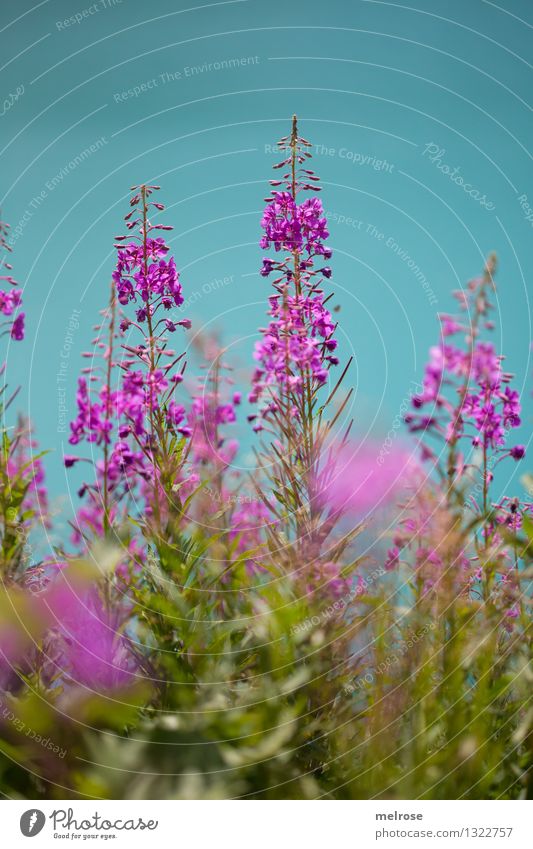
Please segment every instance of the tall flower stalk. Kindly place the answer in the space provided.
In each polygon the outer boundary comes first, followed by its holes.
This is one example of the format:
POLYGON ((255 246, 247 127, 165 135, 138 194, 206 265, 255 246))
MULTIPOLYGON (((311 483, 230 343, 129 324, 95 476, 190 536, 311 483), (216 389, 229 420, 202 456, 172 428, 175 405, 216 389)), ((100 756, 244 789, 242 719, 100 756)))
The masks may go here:
MULTIPOLYGON (((401 549, 416 542, 416 566, 418 573, 432 571, 433 578, 443 570, 459 568, 459 583, 475 592, 479 586, 485 600, 509 596, 506 587, 515 586, 514 599, 519 595, 518 560, 510 558, 505 528, 520 528, 521 515, 530 513, 532 505, 508 498, 494 502, 491 493, 495 470, 500 463, 508 460, 519 461, 525 456, 525 447, 520 444, 508 445, 509 433, 521 424, 521 404, 518 392, 510 387, 513 376, 503 368, 504 356, 497 353, 493 343, 482 338, 482 332, 493 329, 491 295, 495 290, 496 255, 490 254, 481 276, 470 281, 465 289, 454 293, 460 308, 460 315, 441 314, 441 342, 430 350, 430 360, 425 370, 422 392, 413 398, 414 411, 405 416, 410 432, 419 435, 423 459, 431 463, 441 482, 440 511, 445 510, 455 534, 460 533, 466 542, 457 547, 453 562, 444 562, 438 552, 441 529, 435 534, 435 521, 429 513, 422 523, 423 510, 414 502, 418 520, 408 519, 397 533, 388 561, 391 566, 399 561, 401 549), (470 545, 471 532, 477 528, 475 546, 470 545), (462 335, 463 341, 453 341, 462 335)), ((509 613, 515 606, 503 608, 509 613)))
MULTIPOLYGON (((163 212, 163 205, 149 199, 160 187, 144 185, 132 188, 131 211, 125 217, 130 235, 117 237, 117 266, 113 273, 109 306, 94 342, 96 357, 88 352, 94 363, 79 380, 77 397, 78 415, 71 425, 70 444, 77 445, 83 441, 101 446, 103 458, 96 462, 95 481, 82 486, 82 494, 88 493, 91 500, 90 520, 94 529, 109 530, 117 513, 117 506, 122 500, 140 499, 137 509, 141 514, 152 516, 156 527, 161 528, 167 500, 173 498, 173 487, 178 477, 184 440, 190 435, 184 406, 176 402, 174 394, 183 377, 183 354, 178 354, 168 346, 168 336, 181 327, 191 327, 188 319, 173 320, 171 311, 183 303, 182 289, 174 258, 167 258, 170 249, 158 232, 171 230, 171 226, 150 222, 151 211, 163 212), (101 341, 101 332, 107 335, 107 341, 101 341), (123 353, 118 359, 118 347, 123 353)), ((81 458, 69 455, 65 459, 66 466, 71 466, 81 458)))
MULTIPOLYGON (((488 294, 495 290, 494 277, 496 258, 492 254, 488 259, 482 276, 470 281, 466 290, 454 293, 465 317, 441 314, 441 341, 430 352, 430 361, 426 367, 422 393, 413 398, 414 412, 405 417, 411 432, 420 433, 426 444, 426 437, 434 437, 445 446, 446 468, 438 461, 436 466, 443 479, 448 481, 448 496, 453 500, 461 481, 474 466, 465 463, 464 451, 460 450, 465 441, 481 452, 481 498, 478 505, 485 514, 489 506, 489 487, 493 477, 490 463, 493 454, 492 466, 509 456, 516 460, 521 459, 525 453, 523 446, 506 447, 508 432, 521 425, 519 394, 509 386, 513 376, 503 369, 503 356, 497 354, 493 343, 480 340, 480 330, 493 328, 489 315, 492 306, 488 294), (464 337, 464 345, 454 344, 450 339, 462 333, 464 337)), ((437 459, 433 450, 426 445, 424 457, 437 459)))
MULTIPOLYGON (((256 431, 264 431, 272 437, 271 447, 264 450, 261 463, 271 483, 277 507, 273 508, 282 537, 289 540, 289 550, 315 558, 319 557, 322 544, 332 529, 331 515, 326 517, 320 495, 320 466, 324 457, 326 440, 346 403, 346 398, 332 420, 323 422, 323 413, 338 389, 344 374, 321 404, 332 367, 338 365, 335 334, 336 324, 327 305, 332 295, 324 292, 324 283, 332 277, 331 269, 327 263, 333 253, 325 243, 329 235, 321 202, 315 195, 320 190, 318 177, 309 166, 311 142, 299 135, 296 116, 294 116, 290 135, 282 138, 277 144, 283 159, 273 167, 285 170, 280 179, 271 180, 272 194, 265 199, 267 203, 261 223, 264 233, 259 245, 274 253, 263 260, 260 276, 272 278, 273 293, 269 298, 270 323, 261 330, 262 337, 256 344, 254 356, 257 363, 249 400, 259 406, 258 412, 250 416, 256 431)), ((280 537, 275 544, 282 545, 280 537)))

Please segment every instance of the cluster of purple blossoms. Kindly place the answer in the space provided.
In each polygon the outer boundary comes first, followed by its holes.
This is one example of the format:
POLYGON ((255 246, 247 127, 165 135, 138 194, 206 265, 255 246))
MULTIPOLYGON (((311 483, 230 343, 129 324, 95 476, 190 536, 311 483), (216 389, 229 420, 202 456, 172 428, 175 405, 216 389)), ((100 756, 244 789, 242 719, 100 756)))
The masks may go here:
MULTIPOLYGON (((191 435, 184 406, 175 401, 174 392, 183 379, 183 370, 179 366, 183 357, 168 347, 167 336, 179 327, 190 328, 190 320, 164 315, 183 303, 182 289, 173 256, 167 259, 169 248, 161 237, 154 238, 153 231, 172 230, 169 226, 151 223, 148 217, 151 207, 161 212, 164 206, 148 199, 159 186, 143 186, 132 189, 135 193, 130 202, 132 209, 126 217, 128 230, 137 230, 138 235, 117 236, 118 259, 113 276, 113 288, 110 307, 106 314, 109 339, 104 342, 99 334, 93 341, 100 358, 89 352, 83 356, 93 358, 93 364, 79 380, 77 395, 78 416, 71 424, 70 444, 76 445, 83 441, 104 447, 104 458, 96 464, 97 480, 112 492, 123 484, 125 493, 150 480, 157 485, 155 455, 160 448, 158 429, 164 425, 173 433, 186 437, 191 435), (134 317, 127 316, 126 309, 132 303, 136 306, 134 317), (130 336, 137 331, 141 337, 137 344, 131 343, 130 336), (114 350, 119 344, 123 352, 122 359, 117 359, 114 350)), ((64 464, 71 466, 80 458, 68 455, 64 464)), ((98 526, 97 516, 91 516, 91 526, 98 526)), ((92 489, 84 484, 82 494, 92 489)), ((96 330, 101 331, 104 325, 97 325, 96 330)))
MULTIPOLYGON (((78 412, 76 419, 70 423, 71 434, 69 440, 69 444, 76 445, 83 441, 99 445, 104 444, 109 445, 112 440, 112 432, 115 426, 109 415, 109 411, 115 406, 118 393, 111 393, 104 385, 99 392, 99 402, 92 399, 86 377, 79 377, 78 382, 78 387, 76 395, 76 401, 78 412)), ((73 464, 69 458, 66 462, 67 468, 73 464)))
POLYGON ((465 546, 453 555, 459 589, 486 594, 490 581, 486 581, 485 564, 491 562, 494 580, 490 592, 493 601, 502 607, 508 622, 518 617, 516 563, 505 541, 505 535, 520 529, 523 516, 531 514, 531 505, 507 496, 491 506, 489 493, 495 466, 507 457, 518 461, 526 455, 524 445, 505 446, 509 431, 520 426, 521 407, 519 394, 509 386, 513 376, 503 369, 504 357, 496 352, 494 345, 479 338, 481 329, 490 330, 494 327, 488 315, 492 307, 489 295, 495 289, 493 277, 497 257, 490 255, 483 276, 470 281, 464 291, 454 293, 464 317, 441 315, 441 343, 432 348, 424 376, 422 391, 411 400, 414 410, 405 417, 411 432, 440 437, 447 447, 447 469, 440 468, 439 460, 426 443, 422 444, 423 458, 433 461, 443 480, 447 477, 448 485, 443 491, 435 490, 436 503, 423 504, 424 495, 422 489, 408 509, 411 515, 402 522, 394 537, 394 544, 387 554, 386 568, 392 569, 401 562, 402 550, 412 547, 417 572, 427 590, 435 585, 445 560, 449 562, 450 552, 441 553, 447 538, 453 538, 450 496, 459 492, 460 504, 465 504, 480 519, 480 537, 474 546, 465 546), (465 439, 482 452, 481 480, 473 490, 457 485, 463 477, 468 484, 467 470, 478 466, 467 464, 459 447, 465 439), (464 334, 465 342, 462 346, 451 340, 459 334, 464 334))
POLYGON ((250 416, 256 430, 262 430, 264 419, 277 408, 281 398, 292 398, 293 415, 298 416, 298 399, 308 382, 315 388, 325 383, 331 366, 339 363, 334 353, 337 343, 333 335, 337 327, 326 305, 327 298, 321 288, 322 280, 331 278, 331 269, 323 263, 331 258, 331 250, 323 244, 329 235, 321 201, 313 196, 298 204, 297 197, 303 191, 319 192, 318 178, 311 169, 302 167, 308 161, 310 143, 297 135, 295 120, 291 136, 282 138, 278 144, 280 151, 287 151, 287 156, 273 168, 288 168, 282 179, 270 181, 273 187, 284 187, 283 191, 275 191, 268 198, 261 224, 265 232, 260 242, 260 247, 285 256, 264 259, 260 273, 264 278, 274 274, 273 287, 276 293, 269 298, 271 320, 267 327, 261 328, 262 338, 256 343, 254 357, 258 364, 253 375, 253 387, 248 399, 253 403, 264 401, 265 405, 258 415, 250 416))
MULTIPOLYGON (((0 288, 0 314, 8 318, 9 333, 12 339, 16 341, 22 341, 24 337, 24 322, 25 316, 24 312, 17 312, 22 304, 22 290, 17 288, 17 282, 11 274, 12 268, 11 263, 6 260, 4 254, 0 258, 0 272, 7 271, 7 274, 0 274, 0 281, 6 281, 12 287, 16 287, 6 290, 0 288), (13 318, 14 313, 18 314, 13 318)), ((12 253, 12 248, 8 241, 8 237, 9 225, 0 220, 0 252, 12 253)))
POLYGON ((523 517, 527 515, 528 519, 533 517, 533 502, 522 501, 516 497, 509 497, 505 496, 500 499, 499 503, 493 505, 495 509, 495 520, 497 524, 515 532, 521 529, 523 524, 523 517))
MULTIPOLYGON (((71 424, 70 444, 77 444, 82 441, 92 443, 109 445, 114 443, 116 431, 122 439, 132 434, 139 440, 148 438, 150 412, 159 412, 164 408, 164 415, 169 426, 176 426, 178 431, 184 435, 190 435, 190 428, 184 426, 186 412, 184 407, 171 400, 165 403, 168 392, 173 390, 176 383, 168 380, 161 368, 147 374, 141 370, 126 371, 123 377, 120 389, 111 392, 107 386, 101 387, 96 400, 91 396, 87 381, 84 377, 79 378, 76 400, 79 414, 71 424), (118 431, 115 422, 119 422, 118 431)), ((115 448, 121 445, 117 442, 115 448)))
MULTIPOLYGON (((267 250, 274 246, 276 252, 283 251, 305 253, 309 255, 321 255, 328 259, 332 252, 322 244, 329 235, 326 226, 327 222, 324 216, 321 201, 317 198, 306 199, 302 204, 298 204, 290 191, 274 192, 263 214, 261 225, 266 232, 260 241, 260 248, 267 250)), ((275 262, 266 258, 263 262, 262 276, 267 276, 275 262)), ((297 191, 311 188, 317 192, 319 187, 298 182, 297 191)), ((279 181, 271 181, 275 186, 279 181)))
MULTIPOLYGON (((167 262, 164 258, 170 249, 161 238, 146 240, 146 245, 133 243, 128 244, 118 251, 117 269, 112 274, 116 284, 118 301, 124 307, 130 302, 142 301, 143 305, 136 310, 137 321, 142 322, 146 321, 149 310, 152 317, 158 309, 159 304, 168 311, 174 306, 180 306, 183 302, 182 289, 173 256, 167 262)), ((139 223, 135 221, 128 223, 139 223)))
MULTIPOLYGON (((467 325, 449 315, 441 315, 441 340, 439 345, 432 348, 423 381, 423 391, 411 400, 416 412, 406 415, 406 421, 411 432, 427 432, 439 435, 452 445, 462 438, 468 438, 474 447, 481 447, 485 453, 490 449, 500 452, 500 459, 507 455, 518 461, 525 455, 525 446, 517 445, 504 451, 507 432, 521 425, 519 393, 508 386, 513 376, 503 370, 503 356, 497 354, 493 344, 478 340, 479 320, 486 315, 490 307, 486 291, 489 283, 493 286, 490 274, 469 282, 466 293, 456 293, 463 311, 472 310, 473 320, 467 325), (463 332, 467 342, 466 349, 450 343, 449 338, 463 332), (455 389, 456 398, 450 397, 450 389, 455 389)), ((490 330, 492 323, 485 320, 485 327, 490 330)), ((426 457, 432 454, 426 448, 426 457)))

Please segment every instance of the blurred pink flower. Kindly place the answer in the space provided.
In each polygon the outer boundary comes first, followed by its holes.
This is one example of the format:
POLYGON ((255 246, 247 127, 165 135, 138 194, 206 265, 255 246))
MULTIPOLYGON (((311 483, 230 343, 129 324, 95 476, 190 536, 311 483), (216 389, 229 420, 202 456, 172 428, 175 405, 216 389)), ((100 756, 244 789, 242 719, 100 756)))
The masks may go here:
POLYGON ((403 446, 386 453, 380 443, 367 440, 359 444, 349 443, 327 452, 327 459, 317 479, 317 498, 333 510, 362 517, 377 509, 384 507, 397 498, 398 494, 411 481, 417 466, 410 453, 403 446))
POLYGON ((97 591, 77 582, 69 582, 68 569, 59 575, 45 596, 40 597, 54 620, 59 642, 55 663, 60 667, 59 672, 75 683, 97 690, 108 690, 134 683, 136 664, 128 647, 128 641, 120 632, 121 618, 120 611, 107 612, 97 591))

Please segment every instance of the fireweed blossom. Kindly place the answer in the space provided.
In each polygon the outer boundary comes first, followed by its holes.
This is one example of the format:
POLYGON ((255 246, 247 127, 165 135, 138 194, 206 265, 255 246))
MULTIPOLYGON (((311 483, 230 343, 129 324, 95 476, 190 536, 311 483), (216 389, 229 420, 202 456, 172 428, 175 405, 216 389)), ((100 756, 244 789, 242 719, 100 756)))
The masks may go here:
POLYGON ((11 286, 8 290, 0 289, 0 314, 8 319, 7 323, 3 322, 1 326, 6 328, 12 339, 16 341, 22 341, 24 337, 24 326, 25 314, 19 310, 22 303, 22 290, 17 287, 17 282, 11 273, 14 268, 5 256, 13 251, 8 242, 9 224, 0 220, 0 282, 5 281, 11 286))
POLYGON ((305 416, 304 404, 306 392, 326 384, 330 367, 339 363, 334 353, 337 345, 334 335, 336 325, 326 304, 328 299, 321 286, 331 276, 331 270, 327 263, 333 253, 324 243, 329 235, 321 201, 313 196, 299 202, 303 192, 320 192, 319 179, 312 170, 303 166, 308 165, 310 143, 299 135, 294 117, 291 136, 282 138, 278 144, 280 152, 288 155, 273 168, 286 170, 281 179, 270 181, 274 190, 268 199, 261 223, 264 233, 259 245, 272 254, 264 259, 260 274, 264 277, 273 276, 274 293, 269 299, 271 322, 261 330, 262 339, 256 343, 254 357, 258 364, 253 376, 253 387, 249 397, 250 402, 263 404, 258 414, 251 417, 255 430, 263 429, 265 422, 283 405, 294 416, 301 418, 305 416))
MULTIPOLYGON (((521 424, 520 414, 521 408, 519 394, 509 386, 513 376, 502 368, 504 357, 498 354, 491 342, 482 341, 479 337, 483 323, 486 330, 493 327, 488 315, 492 307, 488 293, 495 288, 493 277, 496 266, 496 257, 490 256, 483 276, 470 281, 465 292, 454 292, 462 312, 466 314, 462 320, 449 315, 441 315, 441 341, 430 352, 430 360, 425 370, 422 394, 413 397, 414 412, 406 415, 406 422, 411 432, 439 438, 448 448, 448 464, 444 473, 450 483, 466 474, 471 465, 466 464, 461 445, 465 440, 481 452, 483 488, 481 508, 486 512, 488 505, 488 487, 493 477, 492 468, 507 456, 517 461, 526 454, 522 445, 506 447, 506 439, 509 431, 521 424), (453 344, 451 339, 462 333, 465 341, 464 345, 453 344)), ((428 459, 435 455, 426 444, 423 455, 428 459)))
POLYGON ((268 532, 276 557, 275 567, 297 574, 302 593, 338 597, 350 588, 340 561, 367 518, 374 518, 382 506, 390 505, 406 481, 406 472, 411 462, 407 451, 397 451, 380 464, 379 446, 346 444, 346 434, 335 434, 350 395, 349 391, 329 419, 329 408, 349 367, 349 362, 327 397, 324 390, 332 368, 338 365, 336 331, 337 325, 329 308, 331 294, 325 291, 333 274, 329 264, 332 253, 326 242, 329 235, 321 202, 316 196, 319 179, 309 167, 310 143, 299 135, 294 117, 291 135, 277 143, 284 157, 274 168, 283 170, 281 178, 271 181, 272 190, 261 223, 263 231, 260 246, 269 253, 259 274, 272 279, 273 294, 269 295, 269 324, 262 330, 253 355, 257 363, 249 400, 260 407, 250 418, 256 431, 264 431, 273 436, 271 447, 260 456, 276 503, 266 505, 272 517, 268 532), (342 519, 344 529, 340 537, 337 529, 342 519))
POLYGON ((518 462, 526 455, 524 445, 507 445, 508 432, 520 425, 521 404, 518 392, 510 387, 513 376, 503 368, 504 357, 497 352, 492 342, 480 339, 481 330, 492 330, 490 293, 495 290, 494 277, 496 257, 492 254, 488 259, 482 276, 470 281, 464 291, 454 293, 460 307, 460 316, 441 315, 441 338, 439 344, 431 349, 423 381, 423 391, 412 399, 413 411, 405 417, 409 430, 419 436, 423 460, 431 463, 442 485, 437 515, 447 515, 454 537, 458 537, 461 515, 475 516, 481 530, 473 545, 464 539, 456 544, 454 556, 441 557, 439 553, 443 528, 415 502, 411 518, 406 519, 396 533, 393 546, 388 553, 387 564, 390 569, 399 563, 409 548, 416 552, 415 569, 423 575, 426 588, 436 582, 436 572, 443 571, 446 563, 456 568, 461 578, 463 588, 501 605, 502 612, 510 620, 515 618, 518 588, 518 563, 502 535, 502 529, 514 532, 520 527, 523 515, 531 512, 531 505, 505 497, 498 503, 491 503, 490 491, 495 469, 500 462, 511 459, 518 462), (432 437, 443 450, 439 451, 428 444, 432 437), (462 344, 454 341, 460 334, 464 340, 462 344))
POLYGON ((331 442, 331 432, 348 399, 349 394, 331 419, 326 419, 328 407, 340 385, 348 365, 327 398, 320 399, 332 367, 338 366, 336 326, 328 305, 331 297, 324 289, 332 274, 329 263, 332 253, 326 242, 329 235, 321 202, 317 197, 319 178, 309 166, 311 143, 299 135, 295 115, 290 136, 284 137, 277 144, 283 158, 274 168, 282 171, 280 179, 271 180, 272 194, 265 199, 267 204, 261 223, 263 234, 259 245, 270 254, 263 261, 260 276, 271 278, 273 292, 269 298, 269 324, 263 328, 254 353, 257 366, 253 375, 249 402, 258 405, 258 411, 249 416, 255 430, 272 436, 271 448, 261 451, 260 466, 269 481, 274 498, 268 504, 263 498, 264 487, 257 485, 257 494, 273 517, 268 529, 271 549, 276 552, 274 567, 298 575, 303 593, 313 586, 320 592, 338 593, 343 581, 335 564, 348 542, 337 546, 333 534, 340 511, 330 509, 320 492, 319 478, 325 443, 331 442))
MULTIPOLYGON (((183 303, 182 289, 174 257, 169 256, 169 247, 158 233, 171 230, 170 225, 152 224, 149 217, 153 209, 160 213, 165 206, 149 199, 159 186, 135 186, 130 202, 131 210, 124 219, 131 235, 117 237, 117 264, 112 276, 113 282, 106 324, 108 339, 104 342, 99 334, 94 341, 96 356, 87 353, 94 363, 79 380, 77 395, 78 416, 71 424, 70 444, 85 442, 102 447, 103 458, 96 463, 96 482, 82 486, 82 494, 89 493, 92 503, 91 526, 107 528, 113 519, 117 502, 125 496, 140 498, 138 509, 160 521, 167 486, 176 470, 172 468, 172 440, 188 438, 192 432, 186 422, 186 409, 175 398, 175 390, 183 378, 183 354, 179 355, 168 345, 168 337, 180 328, 190 328, 190 320, 176 318, 172 311, 183 303), (119 345, 123 352, 120 360, 115 352, 119 345), (114 506, 109 505, 112 493, 114 506)), ((67 454, 65 464, 71 467, 79 458, 67 454)))

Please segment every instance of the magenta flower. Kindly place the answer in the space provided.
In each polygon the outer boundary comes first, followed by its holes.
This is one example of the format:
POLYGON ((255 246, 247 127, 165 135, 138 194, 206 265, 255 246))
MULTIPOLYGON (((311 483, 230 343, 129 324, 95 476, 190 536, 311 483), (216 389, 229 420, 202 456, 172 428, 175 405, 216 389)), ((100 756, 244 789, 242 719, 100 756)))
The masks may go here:
POLYGON ((4 316, 11 316, 18 306, 20 306, 22 302, 22 290, 15 289, 8 291, 0 291, 0 310, 4 316))
POLYGON ((24 325, 25 313, 21 311, 15 319, 12 326, 10 336, 11 334, 11 338, 17 341, 22 341, 24 338, 24 325))

